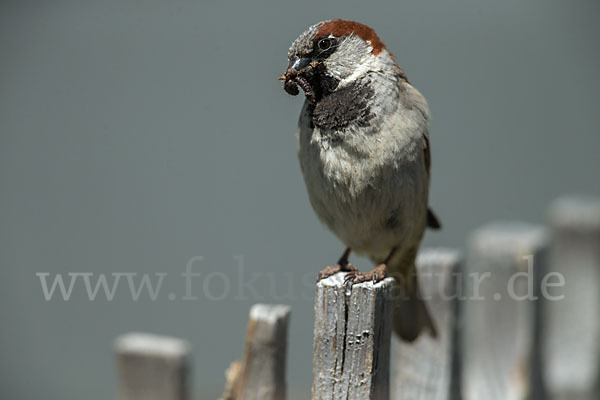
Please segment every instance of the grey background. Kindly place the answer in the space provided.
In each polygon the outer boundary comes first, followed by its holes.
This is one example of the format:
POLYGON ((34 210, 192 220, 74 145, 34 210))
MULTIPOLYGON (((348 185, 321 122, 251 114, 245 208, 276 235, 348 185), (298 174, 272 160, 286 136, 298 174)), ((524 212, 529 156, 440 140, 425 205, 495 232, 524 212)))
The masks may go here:
MULTIPOLYGON (((284 70, 288 45, 310 24, 332 17, 355 19, 374 27, 415 84, 428 98, 432 111, 433 177, 431 203, 443 221, 444 231, 427 235, 426 244, 462 247, 466 233, 493 218, 543 222, 546 204, 558 194, 574 192, 599 194, 600 100, 599 3, 595 1, 517 0, 462 0, 370 2, 270 1, 1 1, 0 5, 0 399, 109 399, 115 392, 111 341, 122 332, 140 330, 189 338, 195 354, 195 388, 202 398, 216 398, 224 384, 223 369, 241 355, 248 308, 257 301, 287 303, 293 305, 288 378, 292 395, 309 397, 312 362, 312 288, 301 283, 304 276, 336 260, 343 246, 319 224, 310 207, 296 160, 294 131, 302 99, 286 96, 276 78, 284 70), (45 300, 35 272, 168 273, 157 300, 132 300, 124 281, 113 299, 89 301, 80 280, 70 300, 45 300), (215 302, 203 293, 203 277, 219 270, 231 278, 231 294, 215 302), (185 301, 181 275, 189 258, 200 255, 205 259, 193 266, 203 276, 193 281, 197 301, 185 301), (245 275, 262 274, 255 284, 261 300, 247 292, 237 300, 237 255, 243 255, 245 275), (166 298, 170 292, 178 294, 174 302, 166 298)), ((216 277, 208 286, 214 296, 224 292, 223 282, 216 277)))

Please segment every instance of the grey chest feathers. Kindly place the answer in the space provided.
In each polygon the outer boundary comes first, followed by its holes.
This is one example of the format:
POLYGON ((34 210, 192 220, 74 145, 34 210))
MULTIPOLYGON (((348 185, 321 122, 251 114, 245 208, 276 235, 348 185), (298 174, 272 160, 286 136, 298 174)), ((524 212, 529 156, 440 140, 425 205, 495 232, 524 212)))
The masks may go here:
POLYGON ((324 96, 316 105, 309 108, 309 111, 312 115, 312 123, 317 127, 323 130, 336 131, 343 130, 353 123, 359 126, 364 126, 374 117, 368 105, 370 100, 373 96, 374 92, 370 85, 364 84, 353 83, 346 86, 324 96))

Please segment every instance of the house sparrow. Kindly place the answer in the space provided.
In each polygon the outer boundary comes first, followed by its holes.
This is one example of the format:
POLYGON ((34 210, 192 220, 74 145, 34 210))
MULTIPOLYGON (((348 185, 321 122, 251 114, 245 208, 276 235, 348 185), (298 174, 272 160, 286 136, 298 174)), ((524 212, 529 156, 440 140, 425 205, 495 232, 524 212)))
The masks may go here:
POLYGON ((353 21, 332 20, 318 23, 310 27, 295 40, 288 52, 288 67, 281 79, 288 94, 297 95, 301 87, 306 97, 300 116, 298 131, 298 155, 311 204, 319 219, 348 247, 336 265, 325 268, 319 275, 319 280, 341 271, 347 271, 346 281, 351 284, 372 280, 378 282, 389 275, 396 278, 404 295, 394 309, 394 329, 404 340, 413 341, 425 328, 435 337, 434 324, 425 304, 420 298, 414 265, 418 248, 426 227, 440 229, 440 223, 428 206, 428 198, 431 162, 428 129, 429 110, 426 100, 410 83, 376 33, 369 27, 353 21), (377 266, 370 272, 360 272, 347 260, 351 251, 369 256, 377 266))

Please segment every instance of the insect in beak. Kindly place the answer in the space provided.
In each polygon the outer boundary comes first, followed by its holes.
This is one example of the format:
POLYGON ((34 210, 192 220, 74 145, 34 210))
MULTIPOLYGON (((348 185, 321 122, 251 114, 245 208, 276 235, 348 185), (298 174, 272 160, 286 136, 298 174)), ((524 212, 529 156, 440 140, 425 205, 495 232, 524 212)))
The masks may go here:
POLYGON ((318 62, 309 58, 295 58, 291 63, 285 74, 279 77, 278 80, 284 81, 284 90, 289 94, 294 96, 299 93, 298 85, 305 92, 305 96, 310 103, 314 105, 316 103, 316 99, 314 93, 310 84, 305 75, 312 75, 312 70, 317 67, 318 62))

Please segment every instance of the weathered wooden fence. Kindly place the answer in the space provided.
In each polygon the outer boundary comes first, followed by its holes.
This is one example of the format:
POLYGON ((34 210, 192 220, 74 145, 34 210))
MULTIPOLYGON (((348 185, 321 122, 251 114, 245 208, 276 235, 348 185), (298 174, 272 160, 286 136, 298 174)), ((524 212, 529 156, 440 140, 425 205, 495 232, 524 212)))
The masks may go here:
MULTIPOLYGON (((547 227, 515 222, 493 223, 476 230, 467 241, 465 256, 456 249, 422 249, 417 261, 422 292, 437 326, 437 338, 423 334, 413 344, 392 340, 391 321, 396 282, 390 278, 376 284, 365 283, 346 288, 341 273, 317 283, 315 303, 313 399, 349 399, 519 400, 523 399, 600 400, 600 199, 575 197, 558 199, 550 208, 547 227)), ((289 306, 258 304, 251 308, 243 358, 231 364, 226 373, 226 385, 222 400, 260 399, 277 400, 286 398, 285 371, 289 306)), ((116 346, 119 379, 118 400, 191 400, 188 387, 189 347, 183 340, 142 334, 129 334, 117 339, 116 346)))

